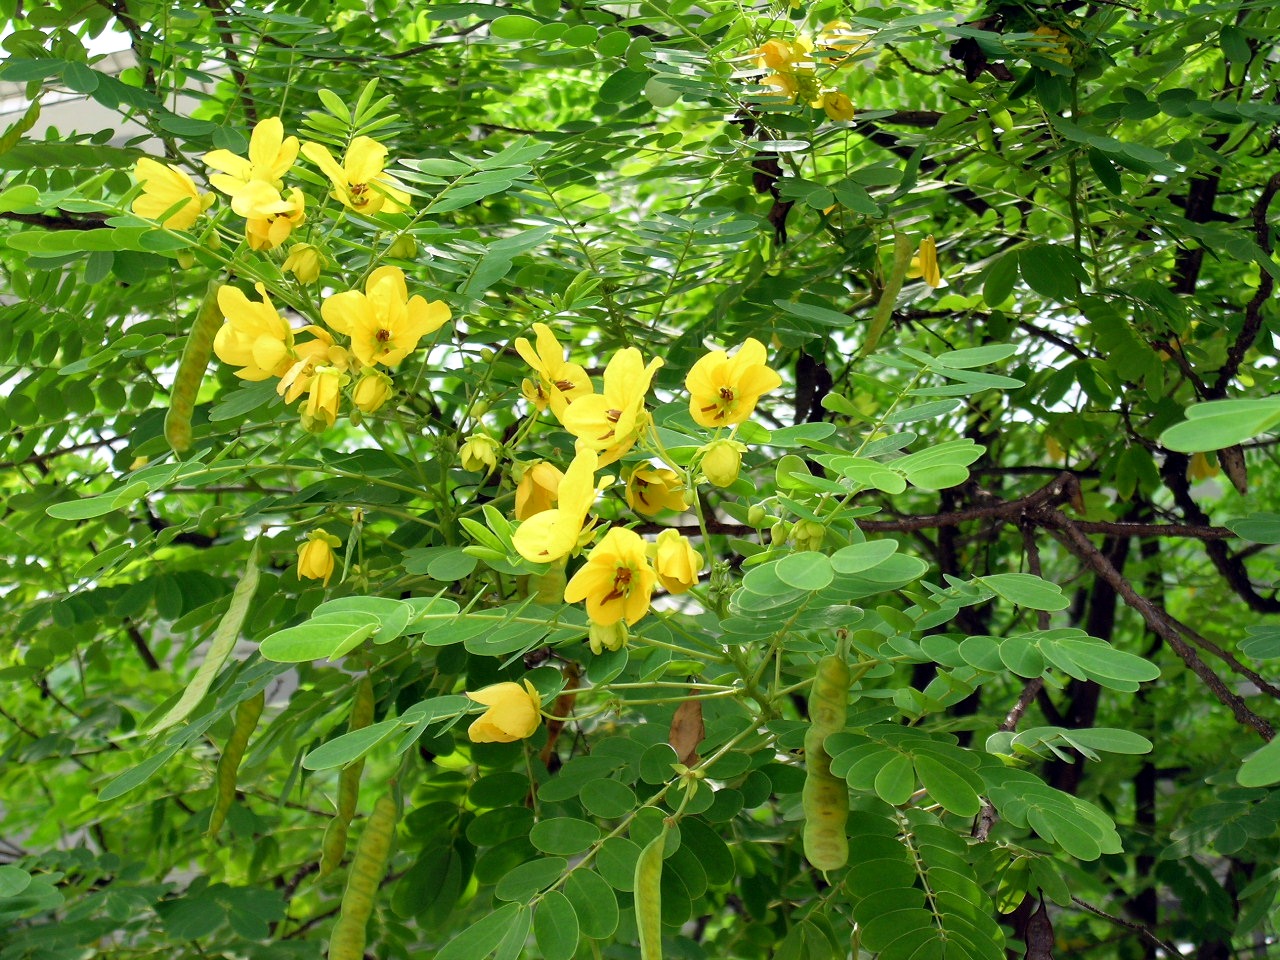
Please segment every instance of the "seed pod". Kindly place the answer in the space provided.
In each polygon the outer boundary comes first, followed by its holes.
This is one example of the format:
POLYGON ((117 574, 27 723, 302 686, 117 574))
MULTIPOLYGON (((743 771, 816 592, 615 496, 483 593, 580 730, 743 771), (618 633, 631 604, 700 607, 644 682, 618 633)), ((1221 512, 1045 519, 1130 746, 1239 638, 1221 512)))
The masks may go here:
POLYGON ((361 960, 364 954, 368 922, 372 912, 375 896, 386 871, 397 820, 397 808, 393 794, 389 792, 380 797, 365 826, 352 861, 339 915, 330 938, 328 960, 361 960))
POLYGON ((826 737, 844 729, 851 674, 843 656, 830 656, 822 658, 817 667, 809 701, 810 727, 805 736, 806 776, 802 792, 802 809, 805 817, 803 840, 806 859, 817 869, 827 871, 844 866, 848 860, 848 845, 846 829, 849 806, 847 783, 831 773, 831 759, 825 748, 826 737))
MULTIPOLYGON (((345 854, 348 829, 356 810, 364 759, 360 758, 342 769, 339 776, 337 811, 327 828, 324 837, 319 873, 320 878, 327 876, 337 868, 345 854)), ((352 731, 369 726, 374 717, 374 694, 371 678, 367 674, 358 685, 347 728, 352 731)))
POLYGON ((661 882, 665 841, 670 826, 664 819, 660 833, 646 845, 636 862, 633 890, 637 926, 642 960, 662 960, 661 921, 661 882))
POLYGON ((165 418, 164 431, 167 442, 176 453, 184 453, 192 443, 191 421, 198 392, 211 356, 214 338, 223 321, 222 314, 217 301, 217 293, 220 283, 217 279, 210 281, 183 350, 170 395, 170 406, 165 418))
POLYGON ((265 693, 261 690, 255 696, 238 704, 232 733, 218 762, 215 780, 216 788, 216 798, 208 829, 208 836, 214 836, 219 831, 235 798, 237 773, 247 745, 265 705, 265 693))

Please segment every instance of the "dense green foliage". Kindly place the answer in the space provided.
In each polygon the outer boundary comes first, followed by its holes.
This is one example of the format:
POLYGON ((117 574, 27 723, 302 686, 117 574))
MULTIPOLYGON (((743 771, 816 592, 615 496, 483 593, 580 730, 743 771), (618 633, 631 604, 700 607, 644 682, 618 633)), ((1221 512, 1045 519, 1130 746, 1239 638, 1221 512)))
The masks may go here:
MULTIPOLYGON (((892 6, 523 0, 511 3, 283 0, 270 4, 4 0, 1 81, 26 94, 0 138, 0 439, 5 637, 0 658, 0 958, 383 958, 1001 958, 1271 955, 1280 876, 1276 563, 1280 526, 1273 242, 1280 10, 1259 1, 892 6), (544 323, 597 386, 614 357, 660 358, 634 447, 593 474, 618 478, 588 504, 617 560, 536 563, 519 537, 567 535, 516 519, 516 486, 540 459, 567 470, 575 435, 530 401, 538 378, 515 343, 544 323), (266 249, 203 159, 214 150, 243 156, 272 117, 304 142, 386 158, 385 179, 328 166, 306 145, 259 223, 290 235, 266 249), (734 431, 701 421, 696 362, 756 339, 782 380, 734 431), (671 469, 690 509, 640 516, 623 492, 635 466, 654 457, 671 469), (653 573, 664 577, 627 637, 587 622, 653 573), (192 178, 191 200, 147 209, 146 156, 192 178), (227 333, 266 294, 289 324, 241 342, 227 333), (464 695, 500 683, 490 729, 511 742, 472 743, 467 730, 485 708, 464 695), (361 328, 403 270, 402 315, 361 328), (707 561, 691 591, 670 575, 688 544, 707 561), (286 258, 297 241, 315 247, 318 283, 286 258), (130 51, 103 62, 86 45, 115 32, 130 51)), ((606 388, 609 422, 625 421, 634 378, 606 388)))

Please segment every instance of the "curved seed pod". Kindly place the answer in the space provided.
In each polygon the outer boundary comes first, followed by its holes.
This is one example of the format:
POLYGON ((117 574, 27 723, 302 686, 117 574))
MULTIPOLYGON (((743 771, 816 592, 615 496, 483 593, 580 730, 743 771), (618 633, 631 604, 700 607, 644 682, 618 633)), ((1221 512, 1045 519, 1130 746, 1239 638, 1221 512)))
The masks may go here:
POLYGON ((664 850, 669 824, 664 820, 660 833, 646 845, 637 860, 634 877, 634 895, 636 919, 642 960, 662 960, 661 921, 661 882, 664 850))
MULTIPOLYGON (((337 868, 345 854, 348 829, 355 814, 364 759, 360 758, 342 769, 339 776, 337 812, 325 831, 319 873, 320 878, 326 877, 337 868)), ((374 716, 374 693, 371 678, 366 674, 358 685, 349 720, 349 732, 369 726, 374 716)))
POLYGON ((811 725, 805 736, 806 776, 802 792, 802 809, 804 813, 803 845, 806 859, 817 869, 827 871, 844 866, 848 860, 848 843, 846 829, 849 807, 847 783, 830 772, 831 759, 825 748, 826 736, 842 731, 845 723, 851 674, 843 657, 829 656, 819 661, 810 695, 809 710, 811 725))
POLYGON ((389 792, 380 797, 365 826, 352 861, 338 919, 333 929, 329 943, 328 960, 361 960, 364 954, 368 923, 378 888, 386 872, 397 819, 397 808, 393 794, 389 792))
POLYGON ((250 738, 257 724, 265 704, 265 693, 261 690, 255 696, 240 702, 236 709, 233 731, 218 762, 215 780, 216 788, 216 798, 207 833, 212 837, 219 831, 235 798, 237 772, 250 738))
POLYGON ((192 418, 197 395, 211 356, 214 338, 223 321, 223 317, 217 301, 218 280, 212 280, 209 284, 184 347, 170 395, 170 405, 164 421, 164 437, 175 452, 184 453, 192 443, 192 418))

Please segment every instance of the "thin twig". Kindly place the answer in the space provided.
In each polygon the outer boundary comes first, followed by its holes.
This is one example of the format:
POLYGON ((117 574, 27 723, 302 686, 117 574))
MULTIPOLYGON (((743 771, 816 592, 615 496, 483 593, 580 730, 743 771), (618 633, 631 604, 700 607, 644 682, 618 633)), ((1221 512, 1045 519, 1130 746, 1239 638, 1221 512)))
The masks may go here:
POLYGON ((1131 930, 1144 937, 1164 951, 1171 957, 1181 957, 1182 955, 1176 946, 1158 936, 1145 926, 1108 913, 1072 894, 1071 901, 1086 910, 1102 918, 1131 930))

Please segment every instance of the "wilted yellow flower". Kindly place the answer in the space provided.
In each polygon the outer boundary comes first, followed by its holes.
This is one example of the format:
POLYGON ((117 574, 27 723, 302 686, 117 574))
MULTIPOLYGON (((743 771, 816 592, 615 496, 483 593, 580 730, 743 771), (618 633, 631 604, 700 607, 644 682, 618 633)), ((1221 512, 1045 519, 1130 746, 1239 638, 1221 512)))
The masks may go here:
POLYGON ((325 146, 315 143, 304 143, 301 148, 302 155, 317 165, 333 184, 332 197, 348 208, 361 213, 396 213, 410 207, 410 197, 390 175, 383 172, 387 156, 387 147, 366 136, 357 136, 349 146, 340 167, 325 146))
POLYGON ((836 90, 823 91, 821 99, 815 106, 819 106, 830 120, 837 122, 847 122, 853 120, 856 114, 856 110, 851 100, 844 92, 836 90))
POLYGON ((390 397, 392 393, 392 382, 387 376, 376 370, 366 370, 357 382, 353 390, 352 401, 357 408, 367 414, 372 414, 382 407, 390 397))
POLYGON ((282 270, 287 273, 292 273, 299 282, 305 284, 313 283, 320 277, 323 261, 322 256, 319 250, 313 245, 304 243, 296 243, 291 247, 288 255, 282 265, 282 270))
POLYGON ((408 296, 404 274, 397 266, 383 266, 370 274, 364 291, 345 291, 327 298, 322 305, 322 317, 332 329, 351 338, 351 351, 362 364, 395 366, 417 347, 421 338, 439 329, 452 316, 449 307, 442 301, 427 302, 421 295, 408 296))
POLYGON ((333 426, 338 416, 342 387, 349 379, 342 370, 335 366, 324 365, 316 367, 309 381, 307 399, 301 410, 301 421, 304 428, 310 432, 320 432, 333 426))
POLYGON ((625 490, 626 501, 632 510, 645 516, 655 516, 665 509, 683 513, 688 507, 687 492, 679 475, 670 469, 654 467, 647 462, 636 466, 629 476, 625 490))
POLYGON ((463 469, 472 472, 489 472, 496 468, 503 445, 495 439, 484 434, 474 434, 466 439, 459 452, 460 463, 463 469))
POLYGON ((593 393, 590 380, 581 366, 565 360, 563 349, 548 325, 537 323, 533 324, 536 340, 536 349, 523 337, 515 339, 515 349, 538 375, 536 380, 525 379, 522 385, 522 394, 540 411, 550 406, 554 415, 560 419, 571 400, 593 393))
POLYGON ((131 205, 131 211, 141 217, 159 222, 164 227, 177 230, 188 230, 204 210, 214 202, 213 195, 200 193, 193 181, 185 173, 149 158, 141 158, 136 162, 134 174, 143 189, 131 205), (160 220, 163 215, 182 201, 186 201, 181 207, 160 220))
POLYGON ((688 539, 675 530, 670 529, 661 531, 653 548, 655 573, 662 586, 674 595, 686 592, 697 583, 699 574, 704 564, 703 558, 692 546, 688 539))
POLYGON ((217 189, 234 198, 255 181, 266 184, 278 191, 283 187, 283 179, 295 162, 299 149, 299 141, 295 136, 284 137, 283 123, 278 116, 264 119, 256 124, 251 135, 247 159, 222 148, 203 155, 204 164, 222 172, 209 177, 210 183, 217 189))
POLYGON ((525 467, 519 477, 515 494, 514 512, 517 520, 524 521, 537 514, 551 509, 557 499, 559 487, 564 476, 563 472, 547 461, 538 461, 525 467))
POLYGON ((476 692, 466 692, 467 697, 490 708, 468 726, 468 736, 472 742, 481 743, 495 742, 506 743, 528 738, 540 727, 541 698, 531 683, 524 679, 523 685, 513 682, 504 682, 491 685, 476 692))
POLYGON ((630 626, 646 615, 657 576, 648 562, 645 541, 632 530, 613 526, 588 555, 586 564, 580 568, 566 586, 564 600, 569 603, 585 601, 587 614, 590 620, 603 626, 610 626, 623 619, 630 626))
POLYGON ((594 654, 599 655, 604 648, 613 651, 620 649, 626 644, 628 637, 628 631, 625 621, 620 620, 610 625, 603 625, 593 622, 589 622, 588 641, 590 648, 594 654))
POLYGON ((288 198, 284 198, 268 187, 276 199, 272 202, 255 205, 246 221, 246 239, 253 250, 271 250, 283 244, 295 228, 302 225, 305 220, 305 195, 295 188, 290 191, 288 198))
POLYGON ((595 452, 588 448, 579 450, 558 484, 558 507, 538 512, 522 522, 513 535, 513 544, 522 557, 533 562, 551 562, 565 557, 578 546, 587 514, 596 497, 595 472, 598 467, 598 458, 595 452))
POLYGON ((753 338, 748 338, 730 359, 725 351, 713 351, 697 361, 686 376, 685 384, 690 394, 690 414, 696 423, 706 427, 715 427, 740 424, 751 415, 761 394, 780 386, 781 377, 766 365, 766 352, 764 346, 753 338))
POLYGON ((334 549, 341 545, 341 540, 321 528, 308 533, 306 541, 298 546, 298 578, 321 580, 326 588, 333 572, 335 564, 334 549))
POLYGON ((740 471, 742 453, 747 449, 745 445, 737 441, 726 439, 712 441, 700 448, 700 467, 704 476, 712 485, 723 488, 731 486, 737 479, 740 471))
POLYGON ((292 363, 293 333, 287 321, 281 317, 269 299, 264 285, 260 283, 255 286, 263 301, 251 301, 236 287, 224 285, 219 288, 217 296, 219 307, 226 321, 214 337, 214 352, 223 362, 240 368, 235 375, 248 381, 259 381, 283 374, 292 363))
POLYGON ((613 462, 634 444, 645 424, 644 401, 654 374, 664 362, 657 357, 646 366, 639 350, 632 346, 618 351, 610 360, 604 372, 602 393, 580 396, 569 405, 560 420, 583 444, 603 453, 600 465, 613 462))
POLYGON ((931 288, 937 288, 943 285, 936 254, 936 245, 934 239, 931 234, 921 242, 918 252, 912 259, 907 276, 912 277, 921 277, 931 288))

